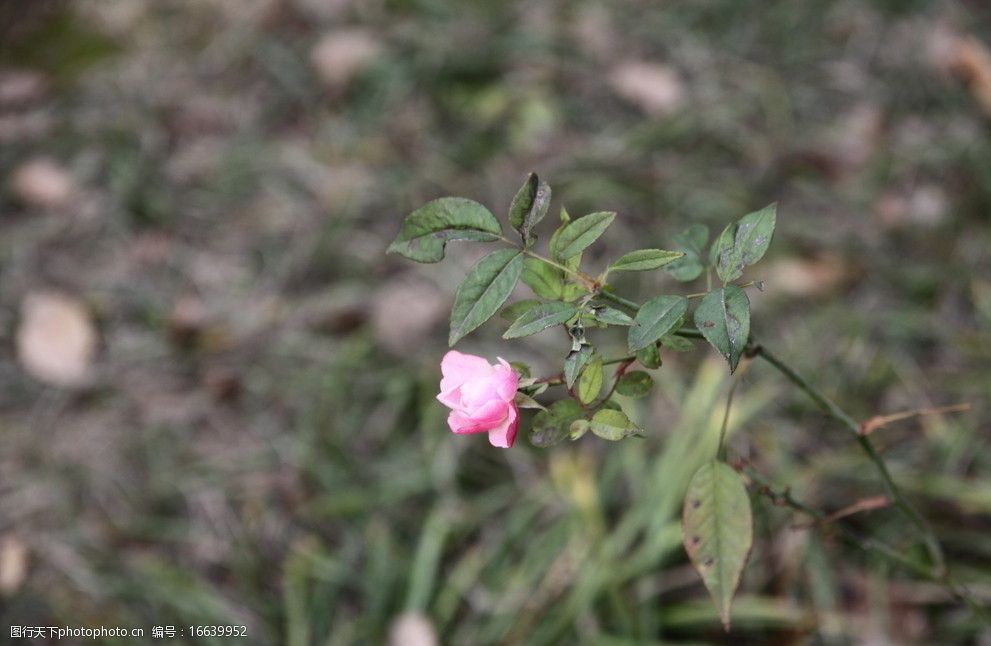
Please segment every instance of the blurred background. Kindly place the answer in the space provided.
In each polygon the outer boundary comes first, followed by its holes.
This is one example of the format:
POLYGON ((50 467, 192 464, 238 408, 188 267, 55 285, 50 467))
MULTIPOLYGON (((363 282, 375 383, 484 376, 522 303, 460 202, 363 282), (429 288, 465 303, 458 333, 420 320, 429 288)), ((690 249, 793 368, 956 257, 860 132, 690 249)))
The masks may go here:
MULTIPOLYGON (((696 222, 712 229, 776 200, 779 227, 769 255, 747 275, 767 285, 753 294, 754 334, 858 417, 969 401, 969 413, 911 419, 874 434, 898 482, 939 531, 954 571, 982 604, 991 603, 991 408, 991 7, 979 0, 615 3, 404 0, 0 0, 0 623, 6 625, 131 626, 245 625, 249 644, 892 643, 991 644, 990 628, 941 590, 844 543, 832 528, 802 529, 801 518, 755 494, 756 540, 727 637, 680 544, 679 510, 687 479, 713 448, 730 380, 725 365, 702 345, 687 354, 666 353, 651 397, 623 403, 648 431, 646 440, 609 444, 592 437, 546 450, 532 448, 523 434, 513 450, 495 450, 480 436, 452 437, 435 396, 453 290, 485 245, 452 244, 443 265, 418 265, 383 253, 405 214, 436 196, 458 195, 480 200, 501 217, 529 170, 538 171, 573 215, 616 209, 619 221, 585 258, 591 272, 634 247, 668 247, 673 234, 696 222)), ((755 364, 740 384, 731 423, 730 454, 827 513, 883 491, 850 436, 765 365, 755 364)), ((551 332, 510 344, 499 339, 506 323, 495 319, 458 348, 556 372, 568 347, 551 332)), ((920 557, 903 516, 882 508, 844 521, 920 557)), ((697 290, 655 272, 625 278, 618 287, 630 298, 697 290)), ((594 339, 607 355, 622 351, 624 336, 600 332, 594 339)), ((186 635, 173 643, 229 643, 186 635)))

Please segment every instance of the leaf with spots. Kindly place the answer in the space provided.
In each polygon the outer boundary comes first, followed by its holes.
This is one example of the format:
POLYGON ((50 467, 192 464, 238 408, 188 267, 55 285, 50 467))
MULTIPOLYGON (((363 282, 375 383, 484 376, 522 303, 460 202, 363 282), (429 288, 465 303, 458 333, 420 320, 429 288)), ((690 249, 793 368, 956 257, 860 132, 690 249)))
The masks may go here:
POLYGON ((729 362, 731 373, 735 370, 748 340, 750 328, 750 304, 746 293, 738 287, 730 285, 710 292, 704 297, 695 312, 694 317, 695 325, 706 339, 729 362))
POLYGON ((685 498, 683 513, 683 542, 692 564, 699 573, 715 604, 725 630, 729 631, 731 603, 750 552, 753 539, 753 524, 750 503, 745 486, 739 474, 726 464, 714 460, 702 465, 691 479, 685 498))
POLYGON ((745 267, 754 264, 764 256, 770 244, 776 224, 776 204, 771 204, 763 209, 746 215, 738 221, 727 226, 713 247, 714 263, 719 277, 725 282, 735 280, 741 276, 745 267))
POLYGON ((542 220, 548 211, 551 195, 551 190, 547 183, 540 180, 535 173, 531 173, 512 201, 509 212, 510 225, 519 232, 526 246, 531 246, 535 239, 532 233, 533 227, 542 220))
POLYGON ((454 197, 444 197, 432 201, 405 217, 399 234, 388 248, 388 253, 397 253, 417 262, 431 263, 443 260, 446 243, 450 241, 494 241, 501 237, 501 228, 497 219, 486 207, 469 199, 454 197))

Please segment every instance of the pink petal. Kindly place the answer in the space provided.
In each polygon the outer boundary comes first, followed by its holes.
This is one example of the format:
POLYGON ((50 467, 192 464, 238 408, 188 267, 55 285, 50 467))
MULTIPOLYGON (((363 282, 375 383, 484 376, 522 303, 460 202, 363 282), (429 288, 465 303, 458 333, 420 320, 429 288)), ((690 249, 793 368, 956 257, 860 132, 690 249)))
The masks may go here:
POLYGON ((489 431, 489 441, 493 446, 503 448, 508 448, 512 447, 517 435, 519 424, 518 412, 515 406, 511 406, 508 414, 506 418, 498 427, 494 428, 489 431))
POLYGON ((510 402, 514 400, 516 395, 519 379, 519 375, 514 371, 510 365, 501 358, 498 358, 500 365, 495 367, 494 372, 494 379, 496 383, 496 392, 503 401, 510 402))
POLYGON ((501 424, 512 411, 503 402, 494 401, 469 414, 463 411, 453 411, 449 414, 448 421, 449 426, 453 432, 459 434, 485 432, 501 424))
POLYGON ((460 387, 456 387, 450 390, 441 392, 436 397, 441 403, 450 408, 455 409, 461 408, 462 404, 462 397, 460 387))
POLYGON ((471 379, 491 375, 493 369, 486 359, 473 355, 466 354, 453 350, 445 354, 441 362, 442 378, 440 388, 443 393, 458 387, 471 379))

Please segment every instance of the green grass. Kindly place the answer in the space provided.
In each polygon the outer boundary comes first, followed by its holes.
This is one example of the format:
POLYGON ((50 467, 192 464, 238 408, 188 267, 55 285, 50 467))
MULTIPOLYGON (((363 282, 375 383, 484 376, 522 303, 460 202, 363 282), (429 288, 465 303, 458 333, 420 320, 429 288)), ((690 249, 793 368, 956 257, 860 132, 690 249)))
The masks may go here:
MULTIPOLYGON (((913 420, 876 432, 897 481, 938 530, 954 571, 983 605, 991 603, 989 407, 991 123, 964 85, 937 72, 925 52, 940 19, 984 39, 991 16, 973 3, 771 3, 759 10, 730 0, 675 6, 420 1, 351 3, 335 18, 294 3, 260 14, 220 2, 138 7, 130 17, 101 2, 40 10, 0 42, 2 65, 38 69, 52 84, 31 107, 0 107, 11 119, 36 110, 51 125, 0 143, 1 175, 41 152, 62 161, 85 190, 65 213, 23 207, 7 183, 0 185, 0 381, 0 535, 14 535, 30 549, 28 578, 0 602, 0 624, 84 626, 244 624, 252 644, 384 643, 393 621, 405 611, 425 614, 445 643, 603 644, 812 642, 849 644, 870 629, 895 643, 971 643, 988 638, 988 626, 933 586, 847 544, 832 529, 794 530, 798 517, 755 493, 755 543, 727 637, 680 544, 680 499, 694 469, 715 450, 729 378, 724 365, 701 345, 691 354, 666 353, 651 398, 629 402, 647 437, 611 445, 591 437, 551 449, 494 450, 482 437, 452 437, 435 397, 447 313, 390 339, 373 304, 388 288, 413 282, 449 300, 471 253, 452 243, 445 265, 415 266, 383 253, 406 213, 439 194, 471 196, 502 217, 526 172, 537 170, 572 215, 616 209, 618 222, 586 256, 594 271, 634 247, 662 247, 691 222, 713 229, 773 200, 779 203, 778 233, 760 270, 767 291, 754 297, 753 333, 857 417, 966 400, 968 414, 913 420), (16 363, 15 331, 24 294, 53 287, 83 297, 96 316, 101 338, 95 384, 81 392, 56 391, 31 380, 16 363), (687 107, 667 117, 651 118, 610 89, 609 70, 626 56, 661 61, 684 76, 687 107), (346 24, 369 30, 383 54, 344 89, 324 90, 310 64, 310 49, 322 33, 346 24), (816 263, 825 257, 841 264, 842 279, 791 293, 781 262, 816 263), (204 301, 208 319, 179 342, 172 311, 178 299, 191 294, 204 301), (857 106, 877 111, 878 127, 855 137, 857 106), (884 196, 904 198, 909 208, 887 222, 879 214, 884 196), (935 191, 936 215, 928 219, 911 202, 935 191), (218 390, 217 375, 233 377, 237 395, 218 390)), ((754 364, 736 393, 728 451, 817 508, 833 512, 882 489, 853 440, 768 367, 754 364)), ((550 332, 522 342, 502 342, 503 324, 495 320, 458 344, 462 350, 555 368, 567 348, 550 332)), ((910 528, 895 511, 882 510, 848 519, 850 527, 910 551, 910 528)), ((683 288, 658 273, 614 277, 622 293, 641 298, 683 288)), ((622 335, 597 341, 618 353, 622 335)))

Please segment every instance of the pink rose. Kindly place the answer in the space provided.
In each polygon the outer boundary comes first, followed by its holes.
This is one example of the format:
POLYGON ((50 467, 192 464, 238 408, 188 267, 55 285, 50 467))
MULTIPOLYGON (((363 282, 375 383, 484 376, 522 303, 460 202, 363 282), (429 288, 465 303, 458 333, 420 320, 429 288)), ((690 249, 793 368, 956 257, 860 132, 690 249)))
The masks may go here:
POLYGON ((507 448, 513 446, 519 426, 519 415, 515 400, 519 378, 507 362, 499 358, 499 365, 492 365, 484 358, 451 350, 442 358, 441 368, 443 377, 440 383, 440 393, 436 399, 453 410, 448 417, 449 428, 456 434, 488 432, 490 442, 493 446, 507 448))

